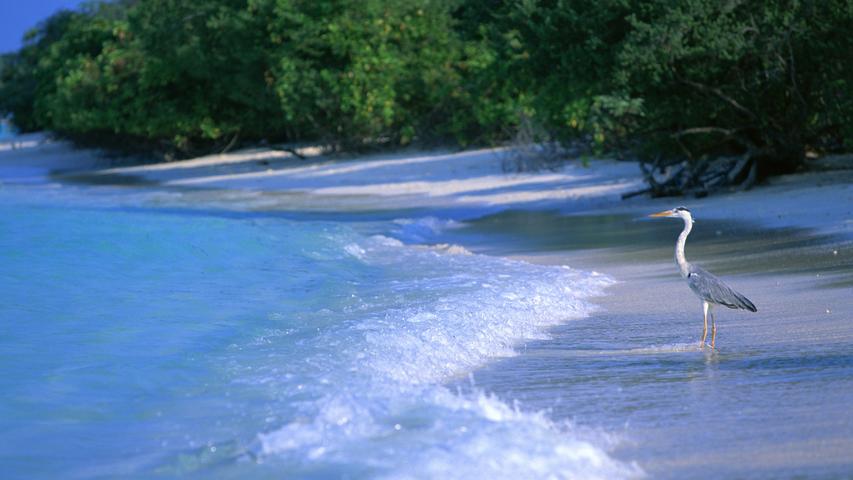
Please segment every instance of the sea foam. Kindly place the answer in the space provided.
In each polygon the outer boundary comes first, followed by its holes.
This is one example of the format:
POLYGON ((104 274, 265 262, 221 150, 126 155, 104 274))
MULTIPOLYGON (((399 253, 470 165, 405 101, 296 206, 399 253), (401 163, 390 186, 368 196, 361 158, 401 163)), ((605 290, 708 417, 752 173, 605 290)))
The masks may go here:
POLYGON ((515 354, 515 348, 529 340, 547 338, 549 327, 588 315, 595 308, 587 301, 613 282, 608 277, 564 267, 534 265, 523 262, 480 255, 455 255, 441 250, 416 248, 384 236, 335 238, 345 253, 375 271, 376 290, 362 292, 345 327, 331 331, 314 341, 336 346, 334 355, 325 350, 309 363, 328 366, 319 373, 327 383, 311 385, 311 400, 300 402, 298 415, 279 428, 258 435, 257 456, 294 465, 306 474, 321 465, 347 465, 346 471, 367 471, 372 476, 391 478, 623 478, 641 475, 638 467, 611 459, 604 446, 573 431, 570 425, 553 423, 543 413, 527 412, 480 391, 452 392, 445 384, 468 373, 492 359, 515 354))

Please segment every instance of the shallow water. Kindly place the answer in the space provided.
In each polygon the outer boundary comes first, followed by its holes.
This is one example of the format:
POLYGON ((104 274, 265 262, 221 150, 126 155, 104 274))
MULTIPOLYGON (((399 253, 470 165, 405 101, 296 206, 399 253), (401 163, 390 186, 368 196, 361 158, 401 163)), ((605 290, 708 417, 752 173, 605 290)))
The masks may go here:
POLYGON ((502 398, 520 402, 528 408, 546 411, 553 420, 569 419, 579 426, 599 427, 627 438, 612 454, 613 458, 635 461, 653 478, 849 478, 853 470, 853 308, 850 284, 853 269, 850 239, 794 229, 762 229, 745 223, 704 220, 697 223, 686 248, 689 259, 706 265, 758 304, 758 314, 717 308, 717 349, 702 348, 698 342, 702 327, 701 306, 676 272, 671 249, 681 222, 662 223, 638 220, 638 215, 583 217, 563 217, 556 214, 511 212, 473 222, 453 232, 453 240, 465 243, 473 250, 521 256, 546 263, 558 260, 587 268, 594 266, 619 281, 598 302, 603 308, 584 319, 557 327, 548 342, 527 342, 522 355, 485 366, 474 374, 476 384, 502 398))
POLYGON ((591 299, 613 282, 606 276, 565 268, 470 254, 461 248, 425 248, 400 242, 450 225, 435 219, 359 222, 299 220, 211 211, 128 207, 127 194, 84 189, 10 187, 0 190, 0 414, 0 465, 4 478, 98 478, 190 475, 206 478, 288 477, 309 478, 503 478, 540 477, 627 478, 642 473, 634 463, 609 456, 619 441, 605 429, 584 428, 517 405, 470 384, 456 389, 459 381, 490 362, 516 355, 527 342, 547 340, 551 327, 580 320, 595 311, 591 299))
POLYGON ((608 304, 608 312, 559 329, 552 341, 538 345, 529 344, 525 354, 511 361, 501 361, 478 371, 474 378, 479 387, 496 392, 499 398, 513 398, 529 408, 547 410, 551 419, 570 419, 580 426, 590 425, 629 437, 612 456, 636 461, 654 478, 705 478, 712 476, 739 478, 845 478, 853 467, 853 415, 849 412, 853 394, 853 357, 850 353, 849 327, 837 333, 846 342, 829 335, 809 341, 802 325, 777 311, 778 327, 789 335, 787 339, 762 338, 768 322, 760 319, 755 323, 732 312, 718 314, 718 350, 701 349, 696 339, 701 332, 701 317, 665 311, 650 316, 655 307, 626 311, 608 304))
MULTIPOLYGON (((646 218, 647 211, 639 210, 628 214, 598 215, 564 215, 551 211, 509 211, 481 217, 465 223, 463 227, 442 232, 442 240, 469 245, 471 249, 491 255, 533 257, 557 253, 583 252, 583 255, 571 255, 573 265, 589 269, 601 269, 628 264, 661 264, 672 259, 675 240, 683 225, 680 220, 646 218)), ((804 228, 764 228, 747 220, 700 218, 695 224, 687 246, 687 256, 720 274, 747 274, 767 276, 802 274, 820 274, 818 284, 829 286, 853 286, 853 238, 837 234, 827 234, 804 228)), ((668 277, 672 271, 664 271, 668 277)))

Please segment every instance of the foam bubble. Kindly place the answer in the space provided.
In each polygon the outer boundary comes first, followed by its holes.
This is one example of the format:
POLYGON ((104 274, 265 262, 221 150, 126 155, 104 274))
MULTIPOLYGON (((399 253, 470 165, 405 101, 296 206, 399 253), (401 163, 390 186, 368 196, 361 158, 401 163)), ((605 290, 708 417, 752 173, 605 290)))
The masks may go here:
POLYGON ((464 247, 460 245, 443 243, 432 245, 425 247, 436 251, 453 255, 472 255, 473 253, 464 247))
POLYGON ((447 393, 437 403, 445 403, 482 420, 473 428, 463 425, 457 427, 442 446, 427 449, 398 471, 390 473, 386 478, 404 479, 427 478, 466 479, 475 478, 502 479, 533 478, 566 478, 605 479, 642 477, 643 472, 637 465, 624 463, 614 460, 601 448, 571 429, 570 425, 558 425, 552 422, 542 413, 529 413, 510 407, 496 398, 481 393, 468 398, 447 393))
POLYGON ((335 345, 331 355, 325 347, 319 357, 304 359, 311 365, 329 365, 322 375, 331 381, 311 385, 304 391, 312 400, 300 402, 298 415, 278 429, 259 435, 259 455, 277 456, 305 467, 305 462, 331 462, 337 465, 360 465, 388 478, 518 478, 547 477, 622 478, 640 475, 639 468, 613 460, 606 452, 607 445, 583 437, 566 425, 555 425, 542 413, 525 412, 483 392, 453 393, 443 385, 497 357, 515 355, 515 347, 528 340, 546 338, 549 327, 588 315, 595 308, 587 301, 612 282, 607 276, 587 274, 570 268, 537 265, 479 255, 453 255, 439 250, 410 247, 381 236, 358 240, 342 239, 342 248, 377 273, 377 294, 367 295, 346 327, 315 339, 319 346, 335 345))
POLYGON ((344 246, 344 251, 350 255, 354 257, 359 259, 363 259, 365 255, 365 250, 358 245, 353 243, 344 246))

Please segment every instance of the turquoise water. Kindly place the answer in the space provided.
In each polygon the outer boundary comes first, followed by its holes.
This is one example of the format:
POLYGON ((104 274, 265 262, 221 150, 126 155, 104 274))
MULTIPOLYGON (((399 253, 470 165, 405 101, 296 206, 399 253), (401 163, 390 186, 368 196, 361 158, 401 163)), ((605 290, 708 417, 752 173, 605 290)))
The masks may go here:
POLYGON ((463 392, 451 387, 480 366, 515 354, 527 341, 547 338, 550 327, 590 315, 594 308, 588 301, 612 281, 598 274, 471 254, 459 248, 439 249, 405 245, 406 232, 438 228, 433 220, 403 219, 369 227, 387 235, 366 235, 356 222, 308 221, 217 212, 119 208, 103 197, 52 196, 42 189, 8 188, 0 190, 0 457, 4 478, 98 478, 190 475, 201 478, 500 478, 549 477, 621 478, 639 474, 635 466, 614 460, 608 453, 614 441, 604 432, 577 431, 572 425, 497 399, 473 384, 463 392))

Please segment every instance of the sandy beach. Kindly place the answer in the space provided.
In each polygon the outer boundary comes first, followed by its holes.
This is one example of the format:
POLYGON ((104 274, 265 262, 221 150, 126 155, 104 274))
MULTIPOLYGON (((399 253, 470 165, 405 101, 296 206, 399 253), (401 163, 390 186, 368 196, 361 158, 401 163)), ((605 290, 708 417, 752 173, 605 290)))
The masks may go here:
POLYGON ((611 456, 651 478, 843 478, 853 473, 853 312, 853 170, 830 170, 779 177, 751 190, 722 193, 705 198, 621 199, 620 195, 643 187, 637 163, 602 159, 537 173, 505 173, 501 167, 506 150, 405 152, 357 157, 330 156, 307 148, 302 159, 283 151, 252 149, 180 162, 119 167, 97 152, 74 150, 62 143, 33 137, 15 147, 0 147, 0 188, 51 184, 54 198, 78 189, 117 192, 122 208, 216 210, 295 219, 337 219, 368 235, 381 234, 448 253, 471 253, 601 273, 616 281, 591 302, 598 306, 590 316, 551 327, 547 339, 529 340, 513 348, 517 354, 496 359, 449 384, 455 388, 487 392, 526 412, 543 412, 548 419, 591 438, 606 436, 611 456), (700 347, 702 307, 680 278, 671 255, 681 221, 645 219, 645 215, 682 204, 692 211, 697 222, 687 245, 687 257, 716 273, 755 301, 758 313, 717 309, 717 350, 700 347), (395 232, 380 231, 379 222, 396 224, 395 232))

